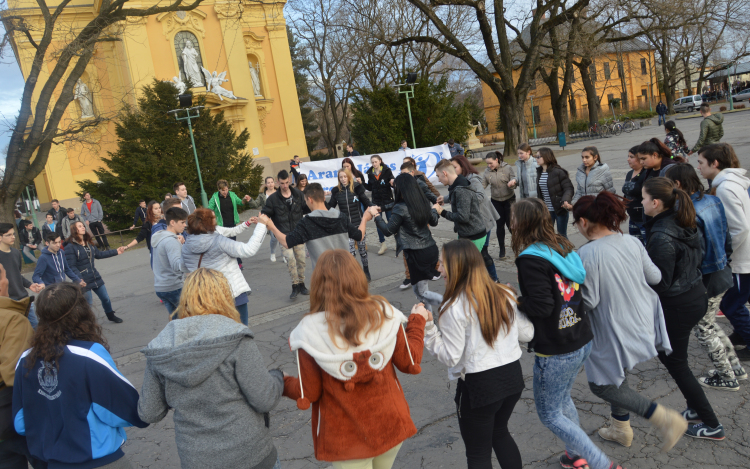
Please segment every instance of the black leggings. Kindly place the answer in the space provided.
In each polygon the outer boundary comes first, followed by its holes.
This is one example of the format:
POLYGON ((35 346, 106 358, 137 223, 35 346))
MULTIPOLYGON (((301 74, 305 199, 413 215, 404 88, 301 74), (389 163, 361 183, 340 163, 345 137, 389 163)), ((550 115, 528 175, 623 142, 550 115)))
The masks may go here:
POLYGON ((515 197, 504 201, 497 201, 491 198, 491 202, 493 206, 498 213, 500 217, 496 222, 496 235, 500 246, 504 248, 505 236, 505 227, 507 226, 509 232, 511 232, 511 213, 512 205, 515 201, 515 197))
POLYGON ((521 392, 486 406, 472 409, 467 399, 460 399, 458 409, 458 418, 460 431, 466 448, 467 465, 468 469, 492 469, 492 464, 491 458, 493 449, 502 469, 522 469, 522 462, 520 452, 513 438, 508 430, 508 422, 516 404, 521 396, 521 392))

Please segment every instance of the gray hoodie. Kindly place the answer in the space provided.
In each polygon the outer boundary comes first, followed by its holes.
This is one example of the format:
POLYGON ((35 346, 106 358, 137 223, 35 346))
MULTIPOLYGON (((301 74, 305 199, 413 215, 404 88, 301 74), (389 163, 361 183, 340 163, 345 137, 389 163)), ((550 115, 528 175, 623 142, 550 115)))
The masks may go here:
POLYGON ((727 219, 728 232, 731 236, 733 251, 730 256, 732 273, 737 274, 745 274, 750 273, 750 198, 747 191, 750 186, 750 179, 747 178, 745 169, 737 168, 725 168, 712 180, 712 186, 715 190, 716 196, 721 199, 727 219))
POLYGON ((469 174, 467 178, 471 185, 470 187, 476 192, 480 202, 481 213, 487 232, 496 228, 496 222, 500 217, 491 202, 491 198, 486 196, 485 189, 482 183, 482 177, 478 174, 469 174))
POLYGON ((153 253, 152 255, 155 290, 157 292, 171 292, 182 288, 183 284, 183 272, 187 272, 182 257, 182 246, 176 235, 168 230, 162 230, 154 234, 151 241, 153 253))
POLYGON ((103 218, 103 210, 101 205, 99 201, 95 199, 92 199, 92 204, 91 209, 89 212, 85 199, 81 208, 81 216, 84 221, 93 222, 101 222, 103 218))
POLYGON ((172 321, 143 349, 147 362, 138 410, 141 420, 152 423, 162 420, 170 409, 174 409, 175 438, 182 469, 229 468, 271 469, 276 462, 277 453, 263 416, 276 406, 283 392, 283 376, 280 370, 267 370, 262 356, 249 329, 227 317, 211 314, 172 321))

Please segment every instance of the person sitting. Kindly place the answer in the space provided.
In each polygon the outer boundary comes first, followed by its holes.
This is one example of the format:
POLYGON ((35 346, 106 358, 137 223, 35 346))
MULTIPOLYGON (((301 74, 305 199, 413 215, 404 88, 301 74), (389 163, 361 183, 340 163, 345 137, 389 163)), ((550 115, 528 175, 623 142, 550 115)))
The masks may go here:
POLYGON ((36 261, 35 251, 38 249, 38 245, 42 242, 41 232, 37 228, 33 226, 32 222, 28 220, 23 220, 20 225, 19 234, 20 238, 20 242, 23 247, 23 253, 28 262, 35 263, 36 261))

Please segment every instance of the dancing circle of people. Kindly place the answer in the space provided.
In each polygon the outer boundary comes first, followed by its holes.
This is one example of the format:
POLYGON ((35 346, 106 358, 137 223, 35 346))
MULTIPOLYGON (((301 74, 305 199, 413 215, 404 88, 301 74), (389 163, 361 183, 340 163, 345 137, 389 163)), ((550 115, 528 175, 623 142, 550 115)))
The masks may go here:
POLYGON ((25 319, 3 323, 17 352, 15 363, 2 362, 2 378, 12 395, 11 421, 3 423, 2 443, 12 441, 20 466, 131 468, 122 448, 128 426, 143 428, 164 419, 172 408, 177 449, 182 468, 239 467, 269 469, 282 467, 271 433, 274 409, 285 396, 310 413, 314 457, 337 468, 391 468, 403 443, 417 433, 401 381, 420 372, 425 349, 448 369, 448 379, 456 382, 456 414, 469 468, 490 467, 493 449, 502 469, 519 469, 524 464, 508 423, 525 387, 521 362, 524 347, 533 357, 533 397, 539 421, 563 442, 560 464, 565 468, 620 469, 581 427, 571 390, 583 366, 590 391, 611 406, 610 421, 597 435, 629 448, 634 440, 630 414, 643 418, 658 431, 660 451, 667 452, 684 436, 722 441, 726 433, 703 388, 736 391, 747 374, 741 363, 749 353, 732 345, 750 342, 750 315, 744 305, 750 295, 750 183, 730 144, 710 144, 698 150, 698 172, 711 183, 707 191, 693 166, 655 138, 628 151, 629 172, 620 198, 615 192, 610 171, 596 147, 585 147, 574 182, 550 149, 520 145, 515 170, 498 151, 486 155, 487 168, 481 175, 461 153, 437 163, 435 173, 449 194, 442 197, 408 156, 396 176, 375 154, 365 175, 347 158, 330 193, 300 175, 298 157, 276 179, 268 177, 258 198, 236 196, 222 180, 208 207, 198 209, 181 181, 173 186, 175 197, 140 205, 143 224, 136 239, 125 247, 103 250, 80 219, 68 222, 70 234, 63 238, 53 225, 31 283, 21 276, 12 225, 0 224, 0 306, 25 319), (99 297, 108 320, 119 323, 95 261, 115 256, 146 239, 157 293, 171 320, 144 350, 145 372, 140 393, 118 370, 92 308, 92 292, 99 297), (292 298, 309 295, 310 308, 288 337, 296 371, 268 370, 248 323, 250 286, 242 273, 242 259, 256 255, 268 232, 273 263, 278 245, 292 281, 292 298), (407 312, 398 311, 384 296, 370 294, 366 225, 374 219, 383 255, 386 237, 394 236, 405 263, 404 288, 412 288, 418 302, 407 312), (656 357, 663 364, 687 402, 684 410, 668 408, 628 386, 629 370, 656 357), (501 259, 506 259, 505 228, 510 231, 519 287, 499 283, 488 249, 491 231, 497 230, 501 259), (706 377, 695 378, 688 364, 688 343, 694 333, 715 367, 706 377), (450 221, 457 238, 438 247, 430 228, 450 221), (576 250, 567 237, 568 215, 587 243, 576 250), (247 203, 260 207, 260 215, 241 223, 238 210, 247 203), (736 330, 728 337, 716 321, 720 309, 736 330), (36 292, 32 323, 22 317, 32 310, 25 286, 36 292), (429 282, 444 278, 444 294, 430 290, 429 282), (235 238, 254 224, 254 232, 247 243, 235 238), (307 285, 305 271, 308 255, 314 269, 307 285))

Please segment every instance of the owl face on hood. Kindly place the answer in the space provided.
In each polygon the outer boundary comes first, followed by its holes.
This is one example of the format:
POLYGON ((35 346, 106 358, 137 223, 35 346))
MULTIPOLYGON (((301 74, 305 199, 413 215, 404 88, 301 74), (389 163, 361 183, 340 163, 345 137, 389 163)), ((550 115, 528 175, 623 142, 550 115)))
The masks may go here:
POLYGON ((374 379, 378 381, 382 380, 382 374, 380 373, 384 368, 387 362, 383 353, 379 352, 372 353, 369 349, 365 351, 354 353, 352 359, 342 362, 339 369, 340 373, 348 379, 345 385, 346 391, 352 391, 357 383, 368 383, 374 379))

